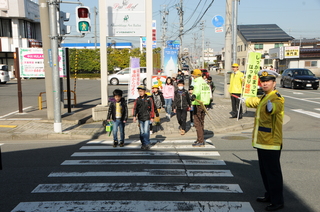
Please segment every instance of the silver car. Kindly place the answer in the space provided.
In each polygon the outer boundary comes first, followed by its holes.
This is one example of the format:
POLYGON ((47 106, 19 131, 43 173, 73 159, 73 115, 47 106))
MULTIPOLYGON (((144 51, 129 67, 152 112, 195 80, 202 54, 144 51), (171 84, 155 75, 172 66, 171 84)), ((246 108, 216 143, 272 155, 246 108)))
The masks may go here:
MULTIPOLYGON (((130 76, 130 68, 126 68, 124 69, 123 69, 114 74, 108 75, 108 80, 111 85, 126 84, 130 83, 129 82, 130 76)), ((140 81, 142 84, 146 84, 146 67, 140 67, 140 81)))
POLYGON ((10 77, 8 71, 8 66, 4 64, 0 64, 0 83, 2 84, 6 84, 10 79, 10 77))

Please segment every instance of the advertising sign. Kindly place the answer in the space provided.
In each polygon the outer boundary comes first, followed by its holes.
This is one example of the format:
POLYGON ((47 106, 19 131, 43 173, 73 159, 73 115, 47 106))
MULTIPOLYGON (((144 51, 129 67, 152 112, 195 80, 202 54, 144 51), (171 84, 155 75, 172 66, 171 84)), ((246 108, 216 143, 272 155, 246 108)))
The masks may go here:
POLYGON ((165 83, 167 76, 161 75, 153 75, 152 78, 152 86, 154 85, 158 85, 160 90, 164 87, 162 86, 166 84, 165 83))
POLYGON ((175 73, 177 73, 178 67, 178 62, 177 64, 178 58, 178 50, 176 49, 165 48, 164 51, 164 75, 167 75, 169 77, 173 77, 171 76, 175 73))
MULTIPOLYGON (((39 78, 45 78, 44 62, 43 49, 41 48, 20 48, 19 51, 19 60, 20 76, 22 77, 26 77, 30 78, 34 77, 39 78)), ((58 54, 59 52, 59 69, 60 77, 66 77, 66 60, 65 53, 64 49, 60 48, 58 54)))
POLYGON ((145 25, 145 17, 146 19, 145 10, 145 0, 128 0, 124 1, 114 0, 108 0, 106 4, 107 4, 107 8, 105 8, 107 15, 107 36, 111 37, 122 36, 146 36, 145 25))
POLYGON ((167 48, 176 49, 180 49, 180 41, 178 40, 168 40, 167 43, 167 48))
POLYGON ((300 47, 298 46, 294 46, 290 47, 286 46, 285 48, 284 57, 287 58, 299 58, 299 55, 300 51, 299 53, 300 47))
POLYGON ((139 95, 137 87, 140 85, 140 58, 131 58, 130 61, 130 76, 128 92, 128 99, 136 99, 139 95))
POLYGON ((261 53, 254 52, 250 52, 249 55, 247 68, 245 80, 245 83, 242 96, 245 98, 250 97, 256 97, 257 93, 258 85, 258 72, 260 71, 260 67, 261 53))

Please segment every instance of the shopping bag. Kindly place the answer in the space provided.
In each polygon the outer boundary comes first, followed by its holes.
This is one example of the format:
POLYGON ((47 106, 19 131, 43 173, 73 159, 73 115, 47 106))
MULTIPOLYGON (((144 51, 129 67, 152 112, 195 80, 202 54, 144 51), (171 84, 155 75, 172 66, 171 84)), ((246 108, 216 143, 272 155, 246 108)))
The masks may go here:
POLYGON ((106 128, 106 132, 109 132, 109 136, 110 136, 113 129, 113 124, 114 123, 111 122, 107 123, 105 130, 106 128))

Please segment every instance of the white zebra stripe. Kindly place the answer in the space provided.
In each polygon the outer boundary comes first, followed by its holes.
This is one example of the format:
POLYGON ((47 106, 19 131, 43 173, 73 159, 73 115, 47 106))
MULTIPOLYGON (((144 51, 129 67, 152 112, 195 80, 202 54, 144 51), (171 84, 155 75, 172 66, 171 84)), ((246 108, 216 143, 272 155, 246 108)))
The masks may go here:
POLYGON ((144 201, 120 200, 122 201, 114 200, 100 200, 98 201, 63 201, 41 202, 23 202, 18 204, 11 212, 39 212, 37 211, 46 212, 53 212, 57 211, 61 212, 76 211, 82 212, 97 211, 105 212, 106 211, 112 211, 149 212, 157 211, 176 212, 183 212, 187 211, 192 212, 209 212, 213 211, 218 212, 255 212, 249 202, 245 202, 209 201, 144 201))
POLYGON ((143 170, 138 172, 134 171, 123 171, 101 172, 54 172, 50 173, 48 177, 97 177, 118 176, 176 176, 199 177, 233 177, 233 176, 230 170, 187 170, 187 171, 183 169, 145 169, 143 170))
POLYGON ((320 114, 315 112, 310 111, 306 111, 302 109, 292 109, 292 111, 308 115, 316 118, 320 118, 320 114))
POLYGON ((134 159, 122 160, 106 159, 102 159, 100 160, 66 160, 60 165, 119 165, 146 164, 157 165, 155 164, 162 165, 160 164, 167 165, 171 165, 175 164, 184 165, 226 165, 224 161, 222 160, 212 160, 194 159, 190 160, 182 159, 184 160, 174 159, 162 159, 156 160, 158 159, 152 160, 134 159))
POLYGON ((66 184, 61 183, 57 184, 39 184, 31 193, 47 193, 84 192, 177 192, 181 193, 186 192, 197 192, 220 193, 243 193, 239 185, 237 184, 212 184, 190 183, 128 183, 74 183, 66 184))
MULTIPOLYGON (((112 144, 113 142, 113 140, 94 140, 87 142, 87 144, 112 144)), ((190 140, 165 140, 161 142, 159 143, 191 143, 194 141, 190 140)), ((141 144, 140 140, 125 140, 125 143, 139 143, 141 144)), ((153 143, 157 143, 158 141, 159 140, 150 139, 150 142, 153 143)), ((209 144, 213 142, 209 139, 208 139, 204 141, 209 144)))
POLYGON ((162 152, 148 151, 130 152, 124 151, 118 152, 112 151, 114 152, 76 152, 71 155, 73 157, 93 157, 112 156, 172 156, 176 155, 185 156, 220 156, 220 154, 216 151, 212 151, 192 152, 191 151, 177 152, 172 151, 166 152, 162 152))
MULTIPOLYGON (((167 144, 155 144, 151 147, 151 151, 153 149, 161 149, 165 148, 166 149, 171 148, 180 149, 185 148, 189 148, 194 149, 194 147, 192 147, 192 143, 183 145, 167 144)), ((109 145, 96 145, 84 146, 79 149, 81 150, 85 150, 104 149, 115 149, 111 144, 109 145)), ((129 149, 135 148, 140 149, 141 145, 142 144, 136 143, 134 143, 126 144, 126 142, 124 147, 119 147, 119 149, 126 149, 131 148, 129 149)), ((197 149, 208 149, 215 148, 215 146, 207 144, 203 147, 197 147, 197 149)))

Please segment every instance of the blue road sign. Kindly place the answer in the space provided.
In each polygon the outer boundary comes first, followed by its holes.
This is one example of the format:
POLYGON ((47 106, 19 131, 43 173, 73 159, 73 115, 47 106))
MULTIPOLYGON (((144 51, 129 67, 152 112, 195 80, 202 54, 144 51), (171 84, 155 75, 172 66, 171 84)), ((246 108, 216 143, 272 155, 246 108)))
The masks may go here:
POLYGON ((212 20, 212 24, 216 27, 222 27, 224 23, 224 18, 222 16, 218 15, 214 16, 212 20))

